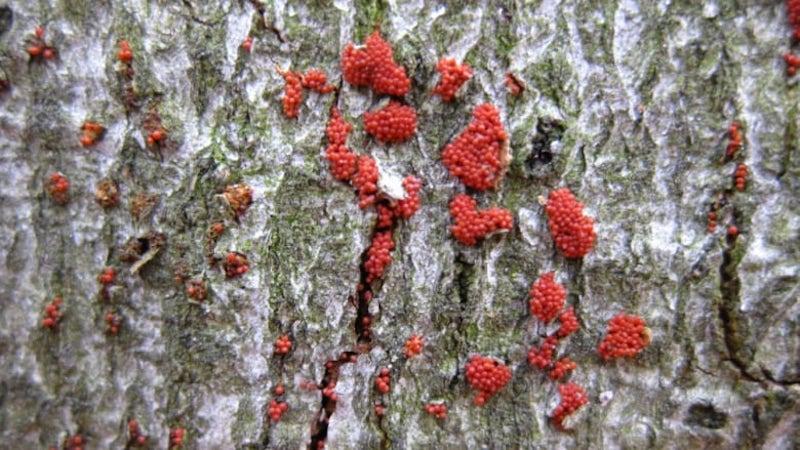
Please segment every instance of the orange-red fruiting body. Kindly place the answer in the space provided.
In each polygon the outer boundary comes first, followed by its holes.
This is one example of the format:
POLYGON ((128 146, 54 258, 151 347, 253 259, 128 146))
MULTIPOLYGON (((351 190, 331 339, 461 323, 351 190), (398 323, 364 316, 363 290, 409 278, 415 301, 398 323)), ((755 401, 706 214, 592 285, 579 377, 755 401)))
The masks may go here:
POLYGON ((373 237, 372 242, 367 252, 367 258, 364 264, 364 269, 367 275, 366 281, 369 283, 382 277, 386 269, 392 260, 391 252, 396 247, 390 230, 375 233, 373 237))
POLYGON ((552 419, 558 429, 562 429, 564 419, 588 403, 588 397, 584 389, 575 383, 566 383, 558 386, 561 401, 552 413, 552 419))
POLYGON ((44 28, 41 26, 37 26, 32 37, 28 39, 28 43, 25 51, 28 53, 32 60, 42 58, 49 60, 56 58, 57 52, 55 48, 47 44, 44 40, 44 28))
POLYGON ((305 74, 302 75, 302 80, 301 80, 303 87, 322 94, 326 94, 335 91, 335 86, 327 84, 327 77, 325 73, 318 69, 308 69, 305 74))
POLYGON ((98 280, 101 284, 106 286, 110 285, 114 283, 116 278, 116 271, 114 267, 105 267, 98 277, 98 280))
POLYGON ((487 401, 504 387, 511 380, 511 371, 506 365, 492 358, 479 355, 476 355, 471 357, 466 366, 466 378, 471 387, 478 392, 474 400, 474 404, 478 406, 483 406, 487 401))
POLYGON ((445 403, 428 403, 424 408, 427 413, 432 416, 440 420, 443 420, 447 418, 447 413, 448 409, 445 403))
POLYGON ((105 317, 106 324, 107 326, 106 331, 111 335, 116 336, 120 330, 122 322, 120 318, 114 313, 109 311, 105 317))
POLYGON ((483 104, 473 109, 472 120, 465 130, 446 146, 442 153, 442 160, 450 174, 460 179, 466 186, 481 191, 497 187, 508 164, 508 143, 507 134, 501 122, 498 110, 492 104, 483 104))
POLYGON ((716 211, 710 211, 707 215, 707 231, 708 233, 712 233, 716 230, 717 224, 717 215, 716 211))
POLYGON ((86 444, 86 440, 83 436, 79 434, 75 434, 67 437, 64 443, 63 448, 66 450, 83 450, 86 444))
POLYGON ((245 52, 250 53, 252 49, 253 41, 253 40, 252 36, 247 35, 241 44, 241 47, 245 52))
POLYGON ((726 158, 733 158, 738 150, 741 148, 742 142, 742 137, 739 124, 737 122, 733 122, 729 127, 728 133, 729 137, 729 142, 726 148, 726 158))
POLYGON ((392 208, 383 204, 379 203, 376 208, 377 217, 376 224, 376 229, 382 230, 389 228, 394 224, 395 214, 392 208))
POLYGON ((187 282, 186 287, 186 295, 192 299, 200 302, 204 301, 207 295, 207 290, 206 285, 204 281, 199 279, 195 279, 187 282))
POLYGON ((378 181, 379 173, 376 161, 371 157, 366 155, 358 156, 357 165, 357 169, 351 181, 353 186, 357 189, 359 198, 359 207, 363 209, 375 203, 378 190, 378 181))
POLYGON ((70 184, 68 179, 64 175, 59 172, 55 172, 49 175, 47 186, 47 190, 52 199, 58 204, 63 205, 69 202, 69 190, 70 184))
POLYGON ((579 324, 573 307, 570 307, 559 315, 560 326, 555 335, 560 339, 566 338, 571 334, 579 330, 579 324))
POLYGON ((548 336, 539 347, 532 347, 528 352, 527 357, 529 364, 540 369, 545 369, 550 365, 555 352, 555 348, 558 341, 555 336, 548 336))
POLYGON ((56 329, 63 315, 60 309, 63 303, 61 296, 56 296, 45 308, 42 323, 43 328, 54 330, 56 329))
POLYGON ((100 124, 96 122, 86 121, 81 127, 81 133, 80 142, 83 147, 88 147, 94 145, 102 136, 105 130, 105 128, 100 124))
POLYGON ((412 217, 421 206, 421 202, 419 195, 422 184, 420 180, 413 176, 406 176, 403 181, 402 184, 406 192, 406 197, 398 201, 397 202, 394 207, 394 213, 401 218, 406 219, 412 217))
POLYGON ((284 91, 284 95, 282 100, 282 104, 284 115, 289 118, 297 118, 302 100, 302 84, 301 75, 297 73, 289 71, 284 71, 278 70, 285 80, 284 91))
POLYGON ((228 185, 225 189, 223 194, 226 200, 236 214, 238 216, 242 216, 247 210, 252 203, 253 197, 253 191, 251 187, 241 182, 240 184, 228 185))
POLYGON ((326 134, 328 141, 328 145, 326 149, 326 158, 330 165, 330 170, 333 177, 338 180, 343 181, 349 181, 355 173, 358 156, 349 149, 346 145, 347 138, 353 127, 343 119, 338 109, 334 107, 331 111, 328 123, 326 129, 326 134))
POLYGON ((793 28, 793 32, 792 36, 796 41, 800 41, 800 0, 786 0, 787 15, 790 26, 793 28))
POLYGON ((278 355, 284 355, 288 354, 291 350, 293 344, 289 335, 283 335, 278 338, 274 344, 274 353, 278 355))
POLYGON ((186 433, 185 428, 178 426, 171 429, 169 435, 169 449, 182 447, 184 442, 183 443, 186 433))
POLYGON ((243 275, 249 271, 249 262, 245 254, 234 252, 229 252, 226 256, 223 266, 227 278, 234 278, 243 275))
POLYGON ((737 190, 741 192, 745 190, 748 172, 748 168, 746 164, 742 163, 739 163, 736 168, 734 175, 734 185, 737 190))
POLYGON ((360 49, 355 48, 352 44, 348 44, 345 48, 342 55, 342 71, 345 81, 355 86, 370 86, 375 93, 396 96, 403 96, 407 94, 410 88, 410 80, 407 76, 404 68, 394 61, 392 48, 381 36, 377 30, 366 39, 366 48, 360 49))
POLYGON ((583 214, 583 204, 577 200, 568 188, 561 188, 550 192, 545 208, 548 218, 549 229, 557 247, 568 258, 581 258, 591 251, 594 245, 596 238, 593 219, 583 214))
POLYGON ((623 357, 633 357, 642 351, 650 343, 650 331, 646 327, 645 320, 638 316, 621 313, 612 318, 608 324, 606 336, 598 346, 598 352, 604 360, 623 357))
POLYGON ((730 225, 727 229, 727 235, 731 238, 735 240, 739 233, 738 227, 734 225, 730 225))
POLYGON ((405 343, 404 347, 404 351, 406 358, 412 358, 420 354, 422 350, 424 343, 422 336, 414 334, 405 343))
POLYGON ((416 131, 417 121, 416 111, 411 107, 395 101, 390 101, 386 106, 373 112, 368 112, 364 114, 364 123, 366 132, 374 137, 379 141, 388 143, 401 142, 408 140, 416 131))
POLYGON ((272 399, 268 408, 268 415, 271 421, 275 423, 279 422, 282 416, 288 409, 288 403, 272 399))
POLYGON ((436 68, 440 75, 440 79, 433 92, 441 97, 444 102, 451 102, 455 97, 456 92, 460 89, 463 84, 472 77, 472 71, 469 65, 465 64, 461 65, 451 58, 443 58, 438 61, 436 68))
POLYGON ((146 445, 147 441, 147 436, 142 434, 138 423, 135 419, 130 419, 128 423, 129 440, 128 441, 129 445, 142 447, 146 445))
POLYGON ((117 55, 119 61, 125 64, 131 64, 133 57, 133 53, 131 49, 130 44, 125 40, 121 40, 118 44, 119 49, 117 55))
POLYGON ((390 391, 391 385, 391 377, 390 372, 388 368, 382 368, 379 372, 378 376, 375 380, 375 387, 378 392, 382 394, 386 394, 390 391))
POLYGON ((149 133, 147 139, 147 144, 152 147, 161 143, 167 138, 167 131, 163 128, 157 128, 149 133))
POLYGON ((531 287, 529 293, 530 298, 529 307, 531 314, 535 316, 544 323, 548 323, 554 319, 565 303, 566 295, 566 291, 562 285, 555 281, 555 276, 554 272, 548 272, 541 276, 531 287))
POLYGON ((795 75, 800 67, 800 56, 794 54, 790 52, 786 52, 783 57, 786 64, 786 70, 787 76, 791 77, 795 75))
POLYGON ((506 209, 495 207, 482 210, 476 210, 477 203, 473 198, 465 194, 458 194, 450 203, 450 212, 455 224, 451 226, 451 231, 454 237, 462 244, 472 246, 491 233, 503 230, 510 231, 513 225, 513 220, 510 212, 506 209))
POLYGON ((563 357, 554 363, 553 367, 548 374, 548 377, 552 380, 558 380, 564 377, 568 373, 572 371, 577 368, 577 364, 568 357, 563 357))

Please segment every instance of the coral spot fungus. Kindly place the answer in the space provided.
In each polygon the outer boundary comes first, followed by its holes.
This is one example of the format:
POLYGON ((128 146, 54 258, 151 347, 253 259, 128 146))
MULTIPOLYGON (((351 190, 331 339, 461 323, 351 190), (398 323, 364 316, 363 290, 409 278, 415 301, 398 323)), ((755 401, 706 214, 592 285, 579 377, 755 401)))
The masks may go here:
POLYGON ((473 74, 469 65, 465 64, 458 64, 455 59, 449 58, 443 58, 438 61, 436 69, 440 75, 440 79, 433 92, 441 97, 444 102, 452 102, 457 92, 465 82, 471 78, 473 74))
POLYGON ((783 58, 786 65, 786 70, 787 76, 792 77, 797 73, 798 69, 800 69, 800 56, 797 55, 790 52, 784 54, 783 58))
POLYGON ((61 172, 55 172, 49 175, 46 188, 48 193, 55 202, 60 205, 64 205, 69 202, 69 192, 70 182, 61 172))
POLYGON ((539 347, 533 347, 528 351, 527 358, 529 364, 543 370, 548 367, 551 363, 554 355, 557 342, 558 342, 556 336, 548 336, 539 347))
POLYGON ((119 332, 122 323, 120 317, 113 312, 109 311, 105 316, 106 328, 106 332, 112 336, 116 336, 119 332))
POLYGON ((322 94, 326 94, 334 91, 335 89, 334 85, 327 84, 327 75, 319 69, 308 69, 302 76, 301 82, 303 87, 322 94))
POLYGON ((391 385, 391 376, 390 372, 388 368, 382 368, 379 372, 378 376, 375 380, 375 387, 378 392, 382 394, 386 394, 390 391, 391 385))
POLYGON ((563 429, 563 422, 567 416, 572 414, 583 406, 588 403, 588 398, 584 389, 580 386, 574 383, 566 383, 558 386, 561 400, 553 412, 551 418, 558 429, 563 429))
POLYGON ((74 434, 76 435, 68 436, 65 440, 63 446, 64 450, 83 450, 86 444, 86 440, 83 436, 79 434, 74 434))
POLYGON ((352 179, 353 186, 357 189, 359 198, 359 207, 363 209, 375 203, 378 190, 377 184, 379 175, 377 164, 375 160, 369 156, 363 155, 358 157, 357 164, 357 170, 352 179))
POLYGON ((560 327, 556 332, 556 336, 560 339, 564 339, 579 329, 579 324, 573 307, 571 307, 566 310, 562 312, 559 316, 560 327))
POLYGON ((364 114, 364 123, 366 132, 374 137, 379 141, 389 143, 406 141, 415 133, 417 124, 417 118, 416 111, 411 107, 395 101, 390 101, 386 106, 373 112, 368 112, 364 114))
POLYGON ((171 429, 169 433, 169 449, 175 448, 179 448, 183 446, 186 433, 185 428, 178 426, 171 429))
POLYGON ((421 206, 421 202, 419 195, 422 184, 420 180, 413 176, 406 176, 402 183, 406 193, 406 197, 397 201, 394 207, 394 213, 399 217, 405 219, 412 217, 421 206))
POLYGON ((734 225, 730 225, 727 229, 727 233, 728 237, 734 240, 738 237, 739 231, 738 227, 734 225))
POLYGON ((507 134, 500 120, 499 112, 493 105, 483 104, 473 109, 472 120, 465 130, 445 147, 442 154, 443 163, 451 174, 461 180, 466 186, 478 190, 485 190, 497 187, 509 162, 509 155, 507 134))
POLYGON ((583 204, 577 200, 568 188, 561 188, 550 192, 545 207, 548 218, 548 226, 558 249, 568 258, 581 258, 591 251, 594 245, 596 238, 593 219, 583 214, 583 204))
POLYGON ((442 403, 428 403, 424 408, 427 413, 432 416, 440 420, 443 420, 447 418, 447 408, 446 404, 442 403))
POLYGON ((606 335, 598 347, 598 352, 604 360, 623 357, 632 357, 636 355, 649 345, 650 339, 650 331, 646 326, 644 319, 638 316, 621 313, 612 318, 608 323, 606 335))
POLYGON ((730 159, 734 157, 739 149, 741 148, 742 142, 742 137, 740 129, 740 126, 737 122, 733 122, 729 127, 728 133, 729 137, 729 142, 726 148, 726 157, 730 159))
POLYGON ((160 127, 153 130, 148 133, 146 140, 148 146, 153 147, 161 144, 165 141, 167 137, 167 133, 165 129, 160 127))
POLYGON ((800 0, 786 0, 787 15, 789 23, 792 28, 792 36, 795 41, 800 41, 800 0))
POLYGON ((302 100, 302 82, 300 74, 290 71, 284 71, 278 68, 278 71, 285 81, 282 104, 284 115, 289 118, 297 118, 302 100))
POLYGON ((26 51, 32 60, 42 60, 40 59, 51 60, 58 56, 55 47, 47 44, 44 39, 45 31, 44 27, 40 26, 37 26, 33 35, 28 40, 26 51))
POLYGON ((248 272, 249 268, 249 262, 245 254, 237 252, 229 252, 226 256, 223 266, 227 278, 233 278, 241 276, 248 272))
POLYGON ((253 37, 248 35, 245 38, 242 42, 241 45, 242 50, 246 52, 246 53, 250 53, 252 49, 253 43, 253 37))
POLYGON ((544 323, 548 323, 554 319, 565 303, 566 295, 566 291, 562 285, 555 281, 555 274, 551 271, 541 276, 531 287, 529 294, 530 298, 529 307, 531 314, 535 316, 544 323))
POLYGON ((370 86, 375 93, 396 96, 403 96, 407 94, 410 88, 410 80, 406 74, 405 69, 394 61, 392 47, 381 36, 377 30, 366 39, 365 48, 357 48, 351 43, 346 46, 342 55, 342 71, 345 81, 355 86, 370 86))
POLYGON ((339 181, 349 181, 356 172, 358 156, 349 149, 346 145, 347 137, 352 129, 352 126, 344 120, 339 111, 335 107, 331 109, 330 117, 326 129, 326 133, 328 145, 325 151, 325 156, 329 163, 332 176, 339 181))
POLYGON ((508 231, 513 227, 513 220, 510 212, 504 208, 494 207, 482 210, 477 209, 477 202, 471 197, 465 194, 459 194, 450 203, 450 213, 454 220, 451 230, 454 237, 462 244, 472 246, 491 233, 503 230, 508 231))
POLYGON ((572 371, 577 368, 577 364, 568 357, 563 357, 554 363, 553 367, 548 374, 548 377, 552 380, 558 380, 564 377, 568 373, 572 371))
POLYGON ((128 435, 129 433, 128 444, 130 446, 135 446, 142 447, 147 444, 147 436, 142 433, 139 426, 138 422, 134 419, 130 419, 128 423, 128 435))
POLYGON ((116 271, 114 267, 106 267, 98 276, 98 282, 103 285, 106 286, 110 285, 114 283, 116 278, 116 271))
POLYGON ((422 336, 414 334, 404 343, 404 351, 406 358, 411 358, 420 354, 422 350, 424 342, 422 336))
POLYGON ((96 122, 87 121, 82 124, 81 129, 81 133, 80 142, 83 147, 90 147, 99 141, 104 133, 105 129, 102 125, 96 122))
POLYGON ((228 185, 225 189, 223 195, 225 199, 237 216, 242 216, 247 210, 252 203, 253 195, 253 191, 251 187, 246 184, 241 183, 241 184, 228 185))
POLYGON ((186 287, 186 295, 190 298, 196 301, 201 302, 205 300, 207 295, 207 290, 206 285, 204 281, 199 279, 195 279, 187 282, 186 287))
POLYGON ((56 330, 63 314, 60 309, 63 303, 61 296, 57 296, 48 304, 47 304, 44 310, 44 317, 42 320, 42 327, 52 330, 56 330))
POLYGON ((367 275, 366 280, 369 283, 382 277, 386 268, 391 263, 392 259, 391 253, 395 246, 392 235, 392 230, 378 232, 373 236, 371 244, 367 252, 367 258, 364 264, 364 269, 367 275))
POLYGON ((121 40, 118 44, 119 49, 117 55, 117 59, 124 64, 131 64, 133 57, 133 53, 131 48, 129 42, 125 40, 121 40))
POLYGON ((707 232, 712 234, 715 230, 716 232, 717 222, 717 215, 716 211, 710 211, 707 215, 707 232))
POLYGON ((734 185, 737 190, 741 192, 746 189, 746 181, 748 173, 748 169, 747 165, 743 163, 739 163, 736 168, 734 175, 734 185))
POLYGON ((474 404, 478 406, 483 406, 487 401, 504 387, 511 380, 511 371, 506 365, 492 358, 479 355, 476 355, 471 357, 466 366, 466 378, 471 387, 478 392, 474 400, 474 404))
POLYGON ((274 346, 274 354, 281 355, 285 355, 290 352, 292 347, 292 343, 291 338, 287 335, 282 335, 275 341, 274 346))
POLYGON ((272 399, 269 405, 267 414, 272 422, 275 423, 279 422, 282 416, 288 409, 288 405, 286 402, 272 399))

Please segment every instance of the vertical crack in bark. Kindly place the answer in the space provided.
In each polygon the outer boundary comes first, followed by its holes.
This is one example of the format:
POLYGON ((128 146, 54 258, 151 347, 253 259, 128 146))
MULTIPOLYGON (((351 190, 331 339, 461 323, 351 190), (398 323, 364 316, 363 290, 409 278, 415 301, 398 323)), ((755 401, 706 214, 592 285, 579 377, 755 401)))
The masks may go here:
MULTIPOLYGON (((336 408, 337 400, 335 394, 329 396, 321 394, 321 405, 320 409, 316 415, 312 427, 312 431, 311 440, 308 447, 309 450, 318 450, 320 443, 324 443, 327 437, 328 423, 336 408)), ((343 364, 353 363, 356 352, 347 351, 342 353, 338 359, 327 361, 325 365, 326 370, 320 383, 316 388, 323 390, 329 386, 335 385, 338 379, 340 369, 343 364)))

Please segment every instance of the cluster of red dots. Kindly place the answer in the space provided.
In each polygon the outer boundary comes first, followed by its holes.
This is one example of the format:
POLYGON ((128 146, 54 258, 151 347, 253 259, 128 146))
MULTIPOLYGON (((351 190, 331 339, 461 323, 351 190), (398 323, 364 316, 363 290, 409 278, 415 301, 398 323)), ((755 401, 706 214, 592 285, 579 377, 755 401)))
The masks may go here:
POLYGON ((130 419, 128 423, 128 429, 129 437, 128 444, 131 446, 139 446, 141 447, 147 445, 147 435, 142 434, 138 423, 135 419, 130 419))
POLYGON ((237 216, 242 216, 247 210, 252 203, 253 199, 253 191, 251 187, 246 184, 241 183, 227 186, 226 187, 223 194, 226 200, 237 216))
POLYGON ((279 74, 284 78, 284 94, 282 100, 282 106, 284 115, 289 118, 297 118, 299 113, 299 109, 302 102, 303 90, 305 88, 324 94, 335 91, 335 86, 327 84, 327 77, 325 73, 317 69, 310 69, 304 74, 287 70, 278 69, 279 74))
POLYGON ((800 67, 800 56, 797 55, 790 52, 786 52, 783 57, 786 64, 787 65, 786 72, 789 77, 791 77, 795 75, 800 67))
POLYGON ((717 218, 717 213, 714 209, 708 213, 707 218, 707 231, 708 233, 712 233, 716 230, 718 217, 717 218))
POLYGON ((164 143, 167 137, 167 132, 163 127, 159 127, 149 132, 146 141, 148 146, 152 147, 160 145, 164 143))
POLYGON ((81 128, 81 132, 80 143, 83 147, 89 147, 95 144, 102 136, 105 130, 103 126, 99 123, 90 121, 87 121, 82 124, 81 128))
POLYGON ((404 219, 412 217, 421 206, 421 201, 419 195, 422 185, 421 181, 415 177, 410 175, 403 179, 402 184, 406 193, 406 197, 402 199, 398 200, 394 208, 396 215, 404 219))
POLYGON ((726 156, 729 158, 733 158, 741 147, 742 143, 742 135, 740 130, 740 126, 737 122, 733 122, 729 127, 728 133, 729 135, 729 142, 726 148, 726 156))
POLYGON ((564 419, 588 403, 588 398, 584 389, 580 386, 574 383, 566 383, 558 386, 561 399, 552 414, 552 420, 559 429, 563 429, 563 423, 564 419))
POLYGON ((117 55, 117 59, 124 64, 128 64, 128 65, 132 62, 133 58, 133 53, 129 43, 125 40, 121 40, 118 44, 119 49, 117 55))
POLYGON ((792 38, 796 41, 800 41, 800 0, 786 0, 786 4, 788 20, 793 30, 792 38))
POLYGON ((26 50, 32 60, 42 58, 46 60, 51 60, 55 58, 57 54, 56 49, 52 46, 47 44, 44 39, 45 31, 44 27, 38 26, 34 31, 33 36, 29 39, 29 43, 26 50))
POLYGON ((561 188, 550 192, 545 207, 548 218, 548 226, 558 249, 568 258, 581 258, 590 252, 594 245, 596 238, 593 219, 583 214, 583 204, 579 202, 568 188, 561 188))
POLYGON ((365 131, 369 134, 373 136, 379 141, 387 143, 403 142, 407 140, 415 133, 417 125, 417 118, 416 111, 411 107, 392 100, 385 106, 373 112, 366 112, 364 115, 364 121, 365 131))
POLYGON ((564 339, 575 332, 579 330, 579 324, 573 306, 563 311, 559 316, 559 320, 560 324, 559 328, 556 332, 556 336, 560 339, 564 339))
POLYGON ((49 175, 47 186, 46 188, 48 193, 57 204, 64 205, 69 202, 69 192, 70 182, 61 172, 55 172, 49 175))
POLYGON ((241 48, 247 53, 250 53, 252 49, 253 43, 253 37, 248 35, 244 39, 241 44, 241 48))
POLYGON ((81 434, 75 434, 67 437, 64 443, 63 448, 66 450, 83 450, 86 443, 86 441, 81 434))
POLYGON ((338 109, 333 106, 326 129, 328 144, 325 154, 330 166, 330 170, 334 178, 340 181, 350 181, 356 171, 358 156, 349 149, 346 145, 347 137, 352 129, 352 126, 343 119, 338 109))
POLYGON ((412 358, 420 354, 424 345, 423 336, 414 334, 404 343, 404 351, 406 358, 412 358))
POLYGON ((562 285, 555 281, 555 272, 548 272, 543 275, 531 286, 529 294, 530 298, 529 307, 531 314, 535 316, 544 323, 548 323, 553 320, 562 308, 565 302, 566 296, 566 291, 562 285))
POLYGON ((471 357, 466 366, 466 378, 471 387, 478 392, 474 400, 474 404, 478 406, 483 406, 491 397, 504 388, 511 378, 511 371, 506 365, 492 358, 479 355, 475 355, 471 357))
POLYGON ((169 448, 175 448, 182 447, 184 442, 183 443, 186 433, 185 428, 178 426, 171 429, 169 435, 169 448))
POLYGON ((391 376, 390 372, 388 368, 381 368, 378 376, 375 380, 375 387, 377 391, 381 394, 385 394, 389 393, 391 386, 391 376))
POLYGON ((608 323, 606 335, 598 347, 598 352, 604 360, 623 357, 633 357, 642 351, 650 343, 650 332, 645 323, 644 319, 638 316, 621 313, 613 317, 608 323))
POLYGON ((282 416, 288 409, 289 405, 285 401, 281 401, 276 399, 272 399, 269 404, 267 413, 270 419, 274 423, 279 422, 282 416))
POLYGON ((380 230, 390 228, 394 223, 395 213, 393 209, 388 205, 382 203, 378 203, 376 207, 376 212, 377 216, 376 223, 376 229, 380 230))
POLYGON ((207 296, 207 290, 205 281, 197 279, 187 281, 186 288, 186 295, 190 298, 196 301, 201 302, 205 300, 207 296))
POLYGON ((445 403, 428 403, 424 408, 427 413, 437 419, 442 420, 446 420, 447 416, 448 409, 445 403))
POLYGON ((473 74, 471 67, 466 64, 458 64, 455 59, 449 58, 442 58, 437 62, 436 70, 440 75, 440 79, 434 90, 434 94, 439 95, 444 102, 449 102, 453 101, 457 92, 465 82, 469 80, 473 74))
POLYGON ((744 163, 739 163, 736 168, 734 175, 734 185, 737 190, 741 192, 746 189, 746 181, 748 173, 748 166, 744 163))
POLYGON ((363 209, 375 203, 377 198, 378 190, 377 186, 379 175, 378 167, 376 161, 371 157, 367 155, 358 156, 356 172, 352 178, 352 183, 357 191, 359 199, 359 207, 363 209))
POLYGON ((241 276, 248 272, 249 268, 249 262, 245 254, 237 252, 229 252, 226 256, 223 266, 227 278, 233 278, 241 276))
POLYGON ((44 310, 44 317, 42 321, 42 327, 52 330, 56 330, 63 315, 60 309, 63 303, 61 296, 57 296, 48 304, 47 304, 44 310))
POLYGON ((367 252, 367 258, 363 265, 367 274, 366 281, 369 283, 382 277, 385 270, 392 261, 391 253, 395 246, 391 230, 374 233, 371 244, 367 252))
POLYGON ((451 200, 449 207, 454 223, 451 227, 451 233, 460 243, 470 246, 476 245, 478 241, 483 239, 489 234, 500 231, 510 231, 513 225, 513 219, 511 213, 506 209, 494 207, 478 211, 476 200, 465 194, 459 194, 451 200))
POLYGON ((386 411, 386 407, 385 406, 382 402, 378 401, 374 404, 374 409, 376 416, 381 417, 383 417, 386 411))
POLYGON ((112 312, 108 312, 105 317, 106 325, 106 330, 109 335, 115 336, 118 334, 122 324, 121 320, 119 316, 112 312))
POLYGON ((105 267, 98 276, 98 281, 101 285, 108 286, 114 283, 116 279, 116 271, 114 267, 105 267))
POLYGON ((530 365, 537 367, 540 369, 545 369, 551 364, 558 340, 556 336, 552 335, 547 337, 539 347, 533 347, 528 351, 527 358, 530 365))
POLYGON ((293 344, 289 335, 283 335, 278 338, 274 344, 274 354, 279 355, 284 355, 288 354, 291 350, 293 344))
POLYGON ((509 94, 514 97, 517 97, 523 93, 524 87, 519 79, 513 74, 509 72, 505 77, 505 83, 509 94))
POLYGON ((327 84, 327 75, 321 70, 312 68, 307 70, 305 74, 302 75, 302 84, 304 88, 323 94, 332 93, 335 89, 334 85, 327 84))
POLYGON ((404 68, 396 63, 393 57, 393 51, 389 43, 385 41, 376 29, 366 40, 364 48, 356 48, 351 42, 346 46, 342 55, 342 71, 345 81, 354 86, 370 86, 375 93, 401 97, 407 94, 410 88, 410 80, 407 76, 404 68))
POLYGON ((472 120, 465 130, 445 147, 442 154, 442 160, 445 166, 452 175, 460 179, 466 186, 481 191, 493 188, 497 186, 508 163, 508 139, 507 134, 501 122, 497 108, 490 104, 482 104, 473 109, 472 120))
POLYGON ((561 379, 568 373, 576 369, 578 365, 568 357, 563 357, 554 363, 552 369, 549 371, 548 376, 551 380, 555 381, 561 379))

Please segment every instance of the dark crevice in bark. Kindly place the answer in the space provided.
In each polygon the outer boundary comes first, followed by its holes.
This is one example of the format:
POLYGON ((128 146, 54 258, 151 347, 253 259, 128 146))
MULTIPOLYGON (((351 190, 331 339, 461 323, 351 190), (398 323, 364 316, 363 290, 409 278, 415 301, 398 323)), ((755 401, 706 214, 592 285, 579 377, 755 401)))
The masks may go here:
MULTIPOLYGON (((312 425, 312 429, 311 440, 308 447, 309 450, 317 450, 322 442, 323 445, 327 437, 328 423, 336 408, 337 402, 335 395, 327 396, 323 394, 321 397, 321 405, 312 425)), ((325 372, 321 381, 317 387, 322 390, 329 386, 334 386, 338 380, 340 368, 344 364, 353 363, 356 352, 347 351, 342 353, 338 359, 328 361, 325 365, 325 372)))

